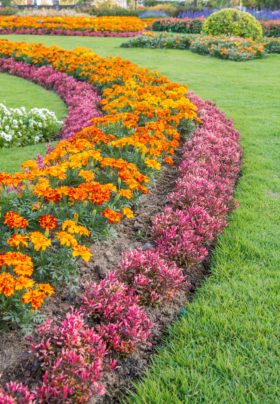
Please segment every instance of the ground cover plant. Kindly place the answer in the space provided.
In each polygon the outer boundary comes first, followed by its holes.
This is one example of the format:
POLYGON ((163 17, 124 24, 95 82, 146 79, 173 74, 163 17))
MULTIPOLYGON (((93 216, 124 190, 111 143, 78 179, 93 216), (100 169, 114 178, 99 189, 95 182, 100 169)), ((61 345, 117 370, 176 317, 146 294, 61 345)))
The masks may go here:
MULTIPOLYGON (((279 229, 275 223, 279 208, 278 195, 280 191, 277 173, 279 169, 279 149, 278 145, 279 119, 278 108, 280 91, 277 76, 280 67, 278 55, 273 55, 269 58, 240 65, 229 61, 225 69, 224 63, 216 59, 207 59, 195 54, 176 51, 146 49, 143 58, 143 50, 118 48, 122 40, 110 39, 95 41, 84 38, 78 41, 79 46, 93 47, 96 51, 104 55, 120 55, 144 66, 159 70, 172 79, 184 83, 188 82, 200 95, 214 100, 233 118, 242 135, 242 143, 245 151, 243 171, 236 194, 240 207, 232 217, 228 228, 219 240, 212 266, 212 277, 205 282, 192 304, 187 307, 187 312, 170 332, 167 346, 163 348, 151 371, 131 402, 153 401, 157 402, 188 399, 195 401, 210 400, 241 401, 255 401, 267 399, 276 402, 279 395, 277 375, 279 355, 276 332, 278 320, 275 308, 277 304, 279 255, 279 229)), ((69 49, 77 46, 77 42, 70 38, 39 38, 49 45, 56 44, 69 49)), ((35 41, 32 37, 24 37, 24 40, 35 41)), ((9 390, 17 390, 15 386, 9 390)))
POLYGON ((55 114, 47 109, 42 109, 34 108, 29 111, 26 111, 25 107, 17 108, 7 108, 4 104, 0 104, 0 148, 5 148, 15 146, 24 146, 44 142, 50 142, 57 138, 60 130, 62 126, 62 122, 58 120, 55 114))

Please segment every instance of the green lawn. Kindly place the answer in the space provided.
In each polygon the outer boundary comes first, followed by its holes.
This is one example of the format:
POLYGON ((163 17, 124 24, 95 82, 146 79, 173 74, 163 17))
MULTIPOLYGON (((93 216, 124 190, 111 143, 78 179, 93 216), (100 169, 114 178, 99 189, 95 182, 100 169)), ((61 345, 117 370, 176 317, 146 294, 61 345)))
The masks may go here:
MULTIPOLYGON (((11 108, 25 106, 28 110, 35 107, 40 108, 47 108, 52 111, 54 111, 59 119, 63 119, 67 115, 67 110, 66 106, 59 96, 53 92, 47 90, 42 87, 24 79, 6 74, 0 72, 0 102, 11 108)), ((46 148, 44 144, 20 148, 0 149, 0 170, 5 171, 14 171, 19 169, 22 162, 27 159, 32 158, 38 153, 44 153, 46 148)))
POLYGON ((230 218, 230 224, 218 241, 211 265, 212 274, 197 292, 193 301, 187 308, 187 315, 170 327, 169 335, 143 381, 137 385, 136 393, 130 397, 130 403, 280 403, 279 377, 280 355, 279 335, 280 241, 280 57, 272 54, 269 58, 243 63, 229 62, 197 55, 187 51, 118 48, 122 39, 74 38, 66 37, 8 36, 9 39, 40 41, 48 45, 55 44, 64 48, 86 46, 103 55, 118 55, 150 68, 158 70, 172 80, 186 84, 200 96, 212 100, 234 120, 236 128, 240 131, 244 155, 243 173, 236 191, 236 197, 240 205, 230 218))

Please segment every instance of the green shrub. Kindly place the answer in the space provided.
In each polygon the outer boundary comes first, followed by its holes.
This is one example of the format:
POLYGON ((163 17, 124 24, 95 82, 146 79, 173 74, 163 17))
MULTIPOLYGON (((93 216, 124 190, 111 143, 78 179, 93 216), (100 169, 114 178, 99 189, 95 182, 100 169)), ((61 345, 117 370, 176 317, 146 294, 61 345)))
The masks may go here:
POLYGON ((261 25, 253 16, 248 13, 240 11, 236 9, 224 9, 214 13, 207 18, 203 24, 202 33, 213 35, 232 35, 247 38, 257 39, 261 38, 262 34, 262 29, 261 25))

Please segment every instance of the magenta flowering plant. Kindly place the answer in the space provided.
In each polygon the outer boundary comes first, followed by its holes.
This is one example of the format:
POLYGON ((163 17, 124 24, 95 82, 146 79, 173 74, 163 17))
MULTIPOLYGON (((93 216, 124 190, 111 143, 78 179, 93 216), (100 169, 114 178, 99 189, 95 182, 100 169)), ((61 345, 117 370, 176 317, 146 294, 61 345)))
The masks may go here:
POLYGON ((90 31, 84 30, 50 29, 46 29, 42 28, 40 29, 28 28, 6 29, 0 29, 0 34, 3 35, 13 34, 22 35, 39 35, 68 36, 103 37, 121 37, 125 38, 137 36, 141 35, 143 31, 139 31, 129 32, 131 31, 124 32, 102 31, 90 31))
POLYGON ((108 369, 108 362, 106 358, 107 352, 106 346, 99 335, 91 328, 87 326, 81 313, 73 310, 66 315, 65 319, 55 322, 51 320, 47 320, 44 324, 37 329, 37 334, 33 337, 31 349, 33 353, 39 362, 42 374, 42 382, 36 387, 36 396, 40 402, 55 402, 66 403, 73 402, 80 403, 87 402, 90 397, 94 394, 102 395, 105 391, 102 382, 103 373, 108 369))
POLYGON ((80 81, 63 73, 56 71, 50 66, 43 66, 39 67, 26 64, 22 62, 16 61, 12 58, 5 59, 0 57, 0 71, 9 73, 37 83, 46 88, 51 89, 58 93, 65 102, 68 108, 68 115, 65 120, 61 133, 61 137, 68 139, 83 128, 90 125, 91 119, 102 115, 99 109, 98 110, 100 99, 101 99, 94 87, 88 83, 80 81))
POLYGON ((161 213, 155 216, 153 220, 153 229, 157 250, 168 259, 175 262, 180 266, 186 266, 190 267, 204 260, 208 254, 207 244, 213 240, 215 232, 215 223, 206 210, 198 206, 191 206, 191 207, 181 210, 168 207, 161 213))
POLYGON ((82 298, 82 304, 81 309, 92 321, 98 333, 106 343, 110 350, 123 354, 130 354, 140 345, 147 342, 153 325, 143 310, 138 304, 138 299, 127 285, 118 280, 116 273, 110 272, 103 280, 98 283, 94 283, 88 284, 82 298))
POLYGON ((180 290, 187 288, 189 285, 186 280, 182 270, 175 265, 177 264, 162 258, 157 250, 153 249, 148 251, 135 250, 125 253, 116 272, 119 279, 128 285, 139 298, 139 302, 143 305, 157 304, 166 300, 171 300, 178 294, 180 290))
POLYGON ((25 404, 30 404, 35 403, 35 396, 31 391, 30 393, 29 389, 20 383, 11 382, 6 384, 3 388, 1 386, 0 389, 0 403, 3 404, 14 404, 18 403, 25 404))

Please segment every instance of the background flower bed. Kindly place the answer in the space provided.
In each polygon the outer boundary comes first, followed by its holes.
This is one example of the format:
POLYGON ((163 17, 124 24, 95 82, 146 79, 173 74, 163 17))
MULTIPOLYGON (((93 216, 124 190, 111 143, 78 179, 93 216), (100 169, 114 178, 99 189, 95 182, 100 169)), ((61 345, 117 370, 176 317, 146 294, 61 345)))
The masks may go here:
POLYGON ((138 17, 76 17, 36 17, 28 16, 24 17, 20 16, 0 16, 0 31, 3 35, 4 33, 31 34, 41 34, 64 35, 93 36, 131 36, 144 30, 145 25, 138 17))
MULTIPOLYGON (((257 58, 261 58, 265 56, 265 48, 269 49, 269 40, 258 42, 249 39, 245 39, 238 37, 232 37, 196 35, 180 35, 147 33, 147 34, 141 36, 130 40, 120 45, 123 47, 139 47, 156 48, 179 49, 188 49, 196 53, 218 57, 224 59, 228 59, 238 61, 244 61, 257 58)), ((272 52, 277 49, 276 43, 275 46, 270 48, 272 52)), ((275 39, 271 41, 275 43, 275 39)))
POLYGON ((56 139, 62 126, 62 122, 58 120, 54 112, 52 112, 47 109, 40 109, 34 108, 27 112, 24 107, 18 108, 7 108, 4 104, 0 104, 0 147, 24 146, 41 142, 48 142, 56 139))
MULTIPOLYGON (((195 19, 189 18, 162 18, 164 19, 159 19, 153 22, 151 29, 154 31, 163 31, 177 33, 182 33, 199 34, 201 33, 203 24, 205 20, 204 18, 193 18, 195 19)), ((278 20, 264 21, 260 21, 263 31, 263 35, 266 37, 280 37, 280 21, 278 20)))

